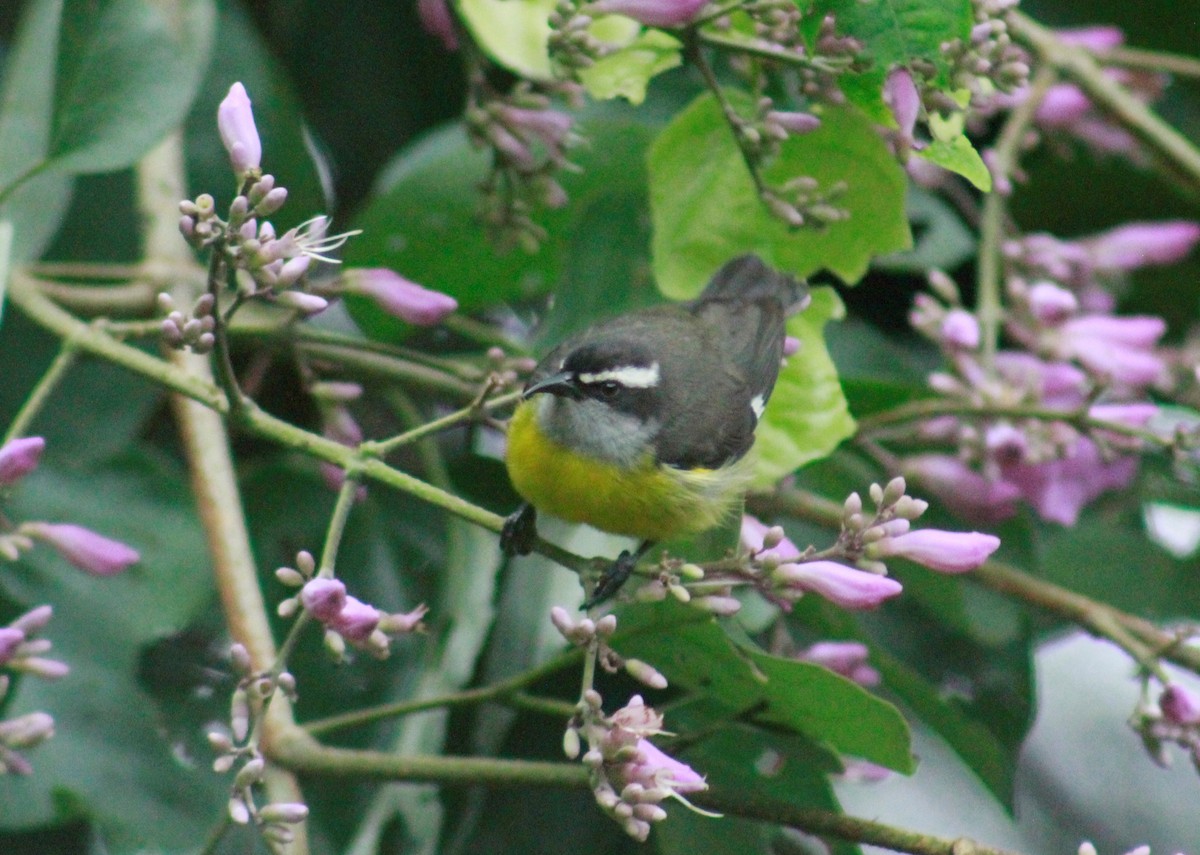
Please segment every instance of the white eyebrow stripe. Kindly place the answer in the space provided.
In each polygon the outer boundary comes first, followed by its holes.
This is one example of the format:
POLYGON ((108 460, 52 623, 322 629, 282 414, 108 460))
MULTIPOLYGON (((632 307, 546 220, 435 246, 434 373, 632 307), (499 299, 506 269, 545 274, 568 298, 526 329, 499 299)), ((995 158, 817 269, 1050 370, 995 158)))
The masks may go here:
POLYGON ((761 418, 765 409, 766 402, 763 395, 760 394, 751 399, 750 406, 756 418, 756 420, 761 418))
POLYGON ((660 380, 660 370, 659 365, 656 361, 649 366, 625 366, 594 373, 580 373, 576 378, 583 384, 598 384, 613 381, 627 388, 639 388, 643 389, 656 387, 660 380))

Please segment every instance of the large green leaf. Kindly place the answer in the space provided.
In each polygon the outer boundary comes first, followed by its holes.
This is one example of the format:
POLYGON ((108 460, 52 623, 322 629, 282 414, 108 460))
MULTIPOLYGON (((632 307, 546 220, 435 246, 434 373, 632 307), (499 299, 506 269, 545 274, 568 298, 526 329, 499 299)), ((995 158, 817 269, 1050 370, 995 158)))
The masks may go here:
POLYGON ((593 98, 602 99, 623 97, 636 106, 644 101, 648 84, 651 78, 660 73, 680 65, 682 46, 678 39, 660 30, 649 29, 642 32, 629 44, 597 61, 591 66, 579 72, 579 79, 593 98))
POLYGON ((181 472, 148 462, 124 461, 88 472, 66 473, 44 466, 24 481, 6 513, 17 519, 43 519, 78 522, 137 547, 142 562, 117 577, 100 579, 76 570, 46 546, 38 546, 15 565, 5 566, 0 582, 8 596, 24 605, 51 602, 56 614, 43 634, 54 642, 53 655, 70 665, 72 672, 59 682, 24 679, 7 711, 11 716, 40 708, 56 718, 56 736, 29 754, 36 771, 29 777, 0 776, 0 825, 7 829, 33 828, 83 814, 96 820, 110 851, 180 850, 194 845, 221 815, 228 782, 210 772, 207 756, 188 756, 175 735, 164 732, 150 687, 140 681, 139 660, 145 647, 184 628, 210 603, 213 596, 203 540, 181 472))
POLYGON ((750 712, 752 720, 801 734, 849 755, 860 757, 900 771, 911 772, 916 763, 910 752, 908 725, 893 706, 822 666, 777 657, 735 645, 712 618, 675 602, 635 607, 626 611, 612 645, 623 655, 644 659, 664 673, 673 686, 703 693, 729 710, 730 718, 750 712))
POLYGON ((851 415, 833 362, 825 345, 824 326, 830 320, 841 319, 845 308, 832 288, 818 288, 812 290, 812 304, 788 322, 788 334, 800 340, 800 351, 791 357, 781 372, 764 415, 756 431, 755 450, 755 483, 766 486, 808 462, 826 456, 855 431, 855 422, 851 415))
POLYGON ((550 33, 549 18, 556 5, 556 0, 459 0, 457 6, 474 40, 493 60, 518 75, 538 79, 548 79, 553 75, 548 50, 548 41, 550 33))
POLYGON ((912 244, 904 208, 905 177, 866 116, 852 107, 831 108, 822 113, 822 126, 815 132, 789 138, 764 175, 769 183, 780 183, 802 174, 816 178, 824 189, 844 181, 849 189, 836 202, 850 213, 849 219, 821 229, 793 230, 766 212, 716 98, 704 93, 670 123, 657 138, 650 151, 650 195, 654 227, 653 257, 659 287, 670 297, 693 295, 716 269, 731 257, 753 251, 773 266, 803 276, 825 267, 850 283, 863 276, 873 256, 907 248, 912 244))
MULTIPOLYGON (((476 216, 477 185, 487 172, 487 156, 471 148, 460 125, 436 131, 402 153, 386 172, 378 195, 353 225, 364 232, 346 247, 346 264, 390 267, 422 284, 452 294, 466 311, 545 294, 565 278, 574 279, 595 298, 609 305, 622 303, 631 286, 649 291, 644 260, 648 254, 645 221, 645 176, 642 157, 650 135, 645 126, 625 118, 595 118, 583 126, 592 143, 575 158, 584 171, 561 177, 571 200, 566 207, 540 218, 549 235, 537 253, 500 252, 489 242, 476 216), (602 249, 610 263, 613 249, 620 246, 622 263, 581 266, 576 256, 596 257, 602 249), (603 246, 595 227, 601 227, 606 242, 603 246)), ((409 328, 368 301, 349 301, 354 317, 371 337, 392 339, 405 335, 409 328)))

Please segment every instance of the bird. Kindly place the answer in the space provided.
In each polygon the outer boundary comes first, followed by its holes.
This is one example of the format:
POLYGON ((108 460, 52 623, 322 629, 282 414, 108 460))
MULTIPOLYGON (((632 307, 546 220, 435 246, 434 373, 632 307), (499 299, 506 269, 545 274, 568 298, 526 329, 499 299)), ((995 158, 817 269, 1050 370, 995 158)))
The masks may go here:
POLYGON ((602 575, 583 607, 587 608, 612 597, 655 543, 712 529, 734 513, 752 475, 751 449, 756 429, 776 383, 784 355, 786 318, 808 303, 807 284, 771 268, 755 255, 743 255, 724 263, 698 297, 690 301, 643 308, 596 323, 558 345, 535 365, 508 427, 506 466, 512 485, 525 502, 504 522, 499 545, 509 555, 529 554, 537 541, 537 512, 640 540, 636 551, 624 550, 602 575))

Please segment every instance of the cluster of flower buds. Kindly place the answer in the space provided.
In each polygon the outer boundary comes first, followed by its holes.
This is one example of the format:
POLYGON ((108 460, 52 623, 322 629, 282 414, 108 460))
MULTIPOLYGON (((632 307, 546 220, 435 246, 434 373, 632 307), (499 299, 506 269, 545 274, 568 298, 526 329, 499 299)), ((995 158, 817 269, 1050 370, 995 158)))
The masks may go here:
MULTIPOLYGON (((968 41, 956 39, 942 46, 942 54, 951 64, 953 87, 971 92, 972 101, 978 104, 988 99, 996 93, 1012 93, 1027 85, 1030 69, 1028 55, 1013 43, 1005 19, 1007 14, 1018 6, 1018 0, 973 0, 974 23, 968 41)), ((961 107, 945 93, 936 94, 931 91, 928 97, 935 100, 927 105, 932 110, 949 113, 957 112, 961 107)))
POLYGON ((602 667, 611 673, 623 669, 632 677, 650 688, 663 689, 668 685, 665 676, 651 665, 639 659, 622 657, 606 644, 617 628, 616 615, 608 614, 594 621, 587 616, 575 621, 565 609, 556 606, 551 611, 551 622, 570 644, 587 648, 595 646, 595 652, 602 667))
POLYGON ((167 346, 181 350, 187 348, 197 353, 202 354, 210 352, 215 344, 214 332, 216 323, 213 313, 215 299, 212 294, 205 293, 196 300, 188 317, 177 309, 173 300, 169 294, 162 292, 157 297, 158 307, 167 315, 160 326, 163 341, 167 346))
MULTIPOLYGON (((0 720, 0 775, 10 774, 25 775, 32 773, 32 766, 21 752, 34 747, 51 738, 54 734, 54 721, 52 716, 44 712, 34 712, 6 720, 0 720)), ((4 700, 10 686, 10 677, 0 674, 0 703, 4 700)))
POLYGON ((1200 694, 1178 682, 1173 682, 1163 688, 1156 705, 1143 701, 1135 711, 1129 723, 1139 735, 1148 753, 1155 762, 1164 767, 1169 766, 1171 758, 1166 749, 1166 744, 1176 744, 1186 752, 1193 765, 1200 771, 1200 694))
POLYGON ((473 145, 492 152, 492 170, 481 186, 481 216, 493 239, 503 246, 517 245, 530 252, 536 251, 546 232, 532 220, 532 213, 539 208, 560 208, 568 202, 566 193, 556 177, 559 172, 579 169, 567 157, 568 151, 583 140, 574 130, 574 118, 569 114, 552 107, 548 92, 576 100, 579 92, 576 84, 542 85, 546 92, 536 91, 526 82, 519 83, 508 95, 497 95, 483 80, 477 80, 472 84, 465 118, 468 135, 473 145))
POLYGON ((849 189, 845 182, 839 181, 826 188, 821 188, 817 180, 809 176, 796 176, 775 187, 764 187, 760 193, 760 198, 770 214, 795 230, 804 227, 823 227, 849 218, 849 211, 838 207, 833 203, 849 189))
POLYGON ((810 549, 801 553, 779 527, 769 528, 751 516, 743 517, 742 544, 749 551, 751 571, 759 571, 758 586, 771 600, 784 607, 811 591, 847 609, 869 609, 902 592, 900 584, 886 575, 885 558, 902 558, 942 573, 963 573, 979 567, 999 546, 999 539, 988 534, 930 529, 910 530, 912 523, 928 509, 925 501, 909 496, 904 478, 896 477, 884 487, 872 483, 869 494, 875 506, 874 514, 864 514, 862 499, 853 492, 844 503, 842 527, 836 544, 820 553, 810 549))
POLYGON ((278 690, 294 701, 296 684, 293 675, 286 671, 275 674, 255 671, 249 653, 242 644, 233 644, 230 649, 231 662, 239 680, 231 698, 230 722, 228 729, 214 729, 207 734, 209 744, 217 754, 213 764, 214 772, 225 773, 237 767, 228 804, 229 817, 234 823, 245 825, 253 822, 272 852, 284 852, 295 836, 293 826, 305 820, 309 809, 302 803, 274 803, 260 806, 255 802, 254 789, 263 782, 267 764, 258 747, 258 726, 272 697, 278 690))
MULTIPOLYGON (((31 609, 0 629, 0 668, 49 680, 59 679, 69 672, 67 664, 45 657, 51 648, 50 640, 35 637, 46 626, 52 615, 52 608, 47 604, 31 609)), ((54 731, 54 720, 48 713, 35 712, 7 720, 0 720, 0 774, 29 774, 32 770, 30 763, 19 751, 34 747, 50 738, 54 731)), ((10 686, 10 677, 0 673, 0 706, 10 686)))
POLYGON ((650 741, 650 737, 663 734, 661 714, 646 705, 640 696, 634 696, 627 705, 610 716, 603 715, 600 694, 589 689, 581 699, 576 717, 564 736, 564 751, 571 760, 580 756, 583 738, 588 746, 581 759, 588 769, 597 804, 633 838, 643 841, 648 837, 652 824, 666 818, 667 814, 661 803, 672 797, 687 805, 684 795, 708 789, 704 778, 687 765, 665 754, 650 741))
MULTIPOLYGON (((139 553, 124 543, 105 537, 82 526, 69 523, 53 523, 42 521, 27 521, 14 526, 5 522, 5 530, 0 531, 0 557, 14 562, 38 540, 49 545, 76 567, 97 576, 110 576, 122 572, 141 559, 139 553)), ((28 437, 11 440, 0 447, 0 490, 11 488, 36 468, 45 445, 42 437, 28 437)))
POLYGON ((390 656, 390 643, 393 638, 424 630, 422 619, 429 609, 422 605, 407 613, 386 613, 348 594, 343 582, 328 576, 317 575, 314 557, 305 550, 297 554, 295 567, 280 567, 275 576, 286 586, 300 589, 296 595, 280 602, 277 610, 281 617, 292 617, 302 609, 325 627, 325 646, 339 659, 345 655, 347 643, 380 659, 390 656))

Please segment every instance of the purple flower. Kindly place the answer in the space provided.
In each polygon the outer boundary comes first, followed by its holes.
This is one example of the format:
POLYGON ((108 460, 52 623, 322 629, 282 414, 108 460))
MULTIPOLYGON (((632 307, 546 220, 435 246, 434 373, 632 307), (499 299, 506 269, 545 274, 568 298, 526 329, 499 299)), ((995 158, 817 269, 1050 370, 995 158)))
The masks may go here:
POLYGON ((659 27, 675 27, 689 23, 705 5, 708 0, 600 0, 584 7, 585 12, 594 17, 605 14, 618 14, 632 18, 645 25, 659 27))
POLYGON ((1168 265, 1181 260, 1190 254, 1200 237, 1200 222, 1177 220, 1173 221, 1129 223, 1092 237, 1083 243, 1090 250, 1092 264, 1097 271, 1104 272, 1126 271, 1152 265, 1168 265))
POLYGON ((448 0, 418 0, 417 11, 422 25, 425 30, 436 37, 440 38, 447 51, 455 51, 458 47, 458 41, 455 31, 453 17, 448 4, 448 0))
POLYGON ((811 562, 782 564, 773 572, 772 579, 779 586, 797 591, 812 591, 840 606, 850 609, 866 609, 875 608, 888 598, 898 595, 902 590, 900 583, 888 577, 852 568, 831 561, 820 560, 811 562))
POLYGON ((11 627, 0 627, 0 666, 3 666, 12 659, 17 650, 25 641, 26 637, 25 633, 18 629, 11 627))
POLYGON ((1106 463, 1095 443, 1085 437, 1080 437, 1066 457, 1037 464, 1021 463, 1002 465, 1001 469, 1004 479, 1015 485, 1043 519, 1067 526, 1074 525, 1082 508, 1104 492, 1125 487, 1136 476, 1137 460, 1132 457, 1120 457, 1106 463))
POLYGON ((1073 84, 1062 83, 1051 86, 1047 91, 1035 114, 1037 122, 1044 127, 1071 129, 1084 119, 1093 106, 1083 91, 1073 84))
POLYGON ((958 514, 968 519, 989 522, 1011 517, 1016 511, 1015 503, 1021 492, 1015 485, 1003 480, 990 479, 971 468, 960 459, 948 455, 926 454, 906 458, 903 466, 904 474, 916 480, 958 514))
POLYGON ((44 541, 55 549, 72 564, 82 570, 100 576, 110 576, 121 572, 141 559, 136 550, 123 543, 110 539, 81 526, 66 523, 58 524, 39 522, 30 522, 20 525, 20 531, 29 536, 44 541))
POLYGON ((250 100, 242 83, 238 82, 232 85, 227 95, 218 108, 218 129, 223 143, 228 153, 235 173, 241 177, 249 172, 260 168, 262 149, 261 143, 255 124, 250 100))
POLYGON ((744 514, 742 520, 740 539, 742 545, 746 550, 757 553, 758 557, 774 557, 781 560, 793 560, 800 555, 800 550, 785 536, 769 549, 763 549, 764 541, 771 528, 752 515, 744 514))
POLYGON ((857 642, 826 641, 816 643, 798 654, 797 659, 821 665, 864 686, 874 686, 880 682, 880 673, 866 663, 869 653, 867 646, 857 642))
POLYGON ((1097 52, 1104 52, 1121 46, 1125 41, 1124 33, 1118 27, 1103 25, 1056 29, 1055 33, 1059 40, 1064 43, 1097 52))
POLYGON ((430 326, 438 324, 458 308, 457 301, 448 295, 418 285, 385 268, 350 269, 342 276, 342 285, 346 291, 369 297, 388 313, 409 323, 419 326, 430 326))
POLYGON ((1073 293, 1050 282, 1038 282, 1030 287, 1028 295, 1028 304, 1031 313, 1038 322, 1048 325, 1059 325, 1079 310, 1079 302, 1073 293))
POLYGON ((342 609, 330 620, 325 622, 327 627, 343 636, 352 643, 361 644, 366 643, 378 626, 382 616, 378 609, 363 602, 352 596, 347 595, 342 609))
POLYGON ((1144 386, 1155 382, 1165 371, 1165 362, 1151 351, 1165 331, 1165 323, 1161 318, 1150 316, 1115 317, 1100 315, 1090 315, 1069 319, 1060 328, 1061 334, 1056 347, 1059 356, 1076 360, 1089 370, 1121 385, 1144 386))
POLYGON ((920 97, 910 73, 902 68, 898 68, 889 73, 883 91, 883 99, 890 108, 902 136, 911 143, 920 108, 920 97))
POLYGON ((1172 723, 1186 726, 1200 724, 1200 699, 1192 691, 1177 683, 1172 683, 1164 688, 1159 700, 1159 705, 1165 718, 1172 723))
POLYGON ((901 557, 937 571, 947 573, 960 573, 972 570, 981 565, 1000 545, 1000 539, 992 535, 975 532, 952 532, 933 529, 922 529, 897 536, 885 538, 871 545, 868 549, 869 557, 901 557))
POLYGON ((0 488, 13 485, 36 468, 45 445, 43 437, 25 437, 11 440, 0 447, 0 488))
POLYGON ((620 776, 626 784, 639 783, 648 788, 663 788, 675 793, 688 793, 706 790, 708 786, 703 777, 686 764, 671 757, 663 752, 648 740, 643 738, 636 743, 637 758, 625 765, 621 771, 620 776))
POLYGON ((973 350, 979 346, 980 340, 980 331, 978 321, 974 315, 962 309, 955 308, 947 312, 941 324, 940 331, 940 339, 946 346, 956 349, 973 350))
POLYGON ((345 585, 339 580, 326 577, 316 577, 305 583, 300 593, 300 600, 305 609, 318 620, 327 624, 336 618, 345 606, 347 601, 345 585))
POLYGON ((764 118, 766 124, 776 126, 791 134, 804 134, 812 132, 820 127, 821 121, 818 117, 810 113, 799 111, 773 111, 769 111, 764 118))

